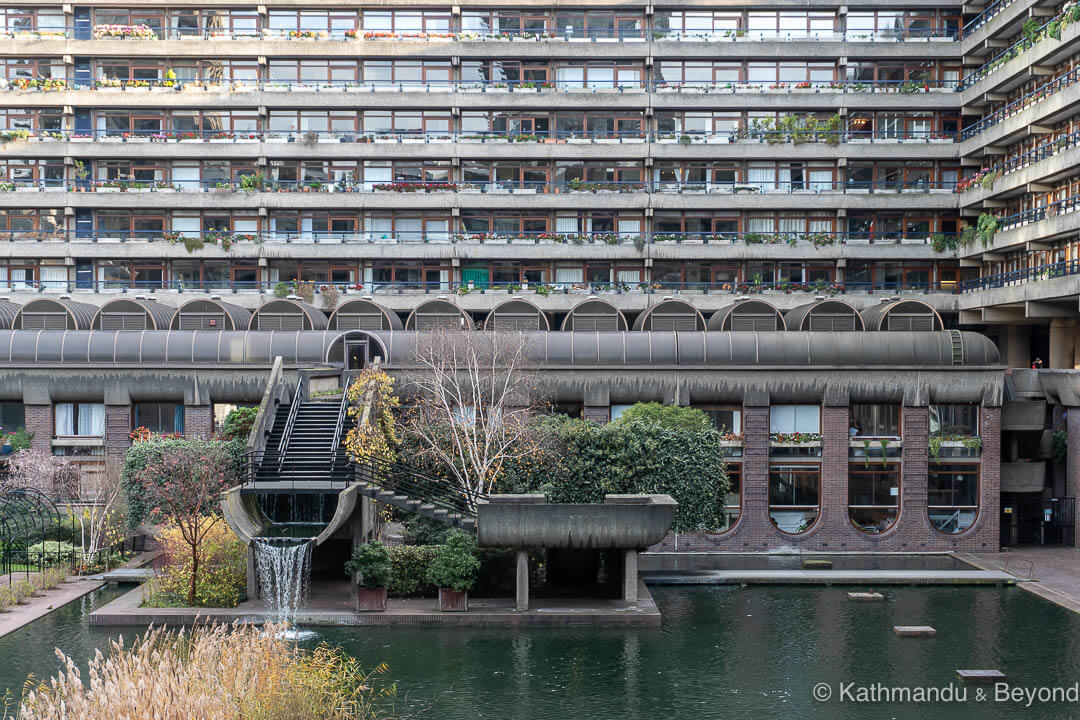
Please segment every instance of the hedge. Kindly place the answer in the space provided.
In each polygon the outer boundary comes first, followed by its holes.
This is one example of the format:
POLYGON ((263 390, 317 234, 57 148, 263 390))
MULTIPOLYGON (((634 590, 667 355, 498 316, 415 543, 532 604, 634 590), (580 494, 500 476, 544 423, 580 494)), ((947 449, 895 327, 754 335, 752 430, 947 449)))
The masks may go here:
POLYGON ((165 439, 152 439, 135 443, 125 452, 122 474, 122 479, 128 507, 127 518, 130 527, 139 527, 149 510, 143 501, 143 495, 138 476, 147 466, 161 461, 166 453, 173 449, 224 445, 226 452, 232 459, 233 465, 229 474, 234 478, 239 478, 242 474, 246 439, 239 438, 223 443, 211 440, 165 439))

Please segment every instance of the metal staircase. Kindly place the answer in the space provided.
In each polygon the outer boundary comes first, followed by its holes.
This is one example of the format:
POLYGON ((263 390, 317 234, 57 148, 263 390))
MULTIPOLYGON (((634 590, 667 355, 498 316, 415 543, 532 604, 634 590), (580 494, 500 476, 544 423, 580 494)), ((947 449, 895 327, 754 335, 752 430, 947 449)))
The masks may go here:
POLYGON ((476 532, 476 505, 486 499, 486 495, 466 493, 445 480, 433 478, 403 463, 373 459, 357 465, 357 479, 361 493, 379 502, 470 532, 476 532))

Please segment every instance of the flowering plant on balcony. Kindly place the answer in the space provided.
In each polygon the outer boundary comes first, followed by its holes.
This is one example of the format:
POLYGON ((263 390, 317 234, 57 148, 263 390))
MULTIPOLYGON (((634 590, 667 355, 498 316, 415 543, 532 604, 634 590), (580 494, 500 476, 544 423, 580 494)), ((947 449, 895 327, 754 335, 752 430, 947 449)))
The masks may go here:
POLYGON ((402 182, 394 182, 390 183, 381 183, 373 185, 373 189, 377 191, 386 191, 402 193, 429 192, 433 192, 444 191, 453 192, 457 190, 457 184, 448 182, 434 183, 402 182))
POLYGON ((177 244, 182 241, 183 237, 182 233, 178 231, 165 231, 162 236, 163 240, 168 242, 171 244, 177 244))
POLYGON ((781 89, 786 89, 788 84, 780 82, 782 83, 774 83, 768 85, 768 89, 774 89, 772 90, 781 89))
POLYGON ((178 133, 179 139, 186 140, 199 139, 199 133, 191 131, 187 131, 178 133))
POLYGON ((771 442, 777 443, 798 445, 803 444, 820 443, 822 439, 821 433, 808 433, 794 432, 792 433, 771 433, 770 438, 771 442))
POLYGON ((796 84, 795 83, 794 88, 797 89, 810 89, 813 85, 809 82, 800 82, 796 84))
POLYGON ((234 242, 257 242, 258 238, 257 234, 245 233, 241 234, 237 234, 233 235, 232 240, 234 242))
POLYGON ((290 30, 287 36, 291 39, 311 39, 311 40, 328 37, 328 33, 325 31, 303 30, 290 30))
POLYGON ((144 426, 140 426, 129 433, 129 438, 132 443, 145 442, 154 439, 174 440, 179 439, 184 439, 183 433, 155 433, 144 426))
POLYGON ((66 89, 66 80, 59 78, 17 78, 11 82, 18 90, 24 90, 60 91, 66 89))
POLYGON ((726 442, 743 442, 744 438, 743 433, 727 432, 720 432, 720 440, 726 442))
POLYGON ((94 39, 109 38, 129 38, 154 40, 158 39, 156 32, 148 26, 144 25, 132 25, 102 24, 94 26, 93 31, 94 39))
POLYGON ((211 139, 234 139, 234 134, 230 132, 223 131, 212 133, 210 136, 211 139))
POLYGON ((106 78, 97 80, 94 83, 94 88, 117 88, 122 87, 123 83, 119 78, 106 78))
POLYGON ((972 176, 963 179, 957 182, 954 189, 956 193, 964 193, 978 185, 985 189, 990 189, 993 185, 999 175, 998 171, 984 167, 972 176))
POLYGON ((355 39, 359 36, 359 31, 355 29, 344 30, 344 36, 349 39, 355 39))

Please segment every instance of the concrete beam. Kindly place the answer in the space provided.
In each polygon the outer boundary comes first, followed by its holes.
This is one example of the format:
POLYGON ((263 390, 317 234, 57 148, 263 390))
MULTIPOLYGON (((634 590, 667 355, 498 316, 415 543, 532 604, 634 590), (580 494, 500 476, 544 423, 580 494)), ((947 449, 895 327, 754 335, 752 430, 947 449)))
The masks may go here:
POLYGON ((1051 66, 1032 65, 1028 68, 1032 76, 1046 76, 1053 75, 1055 69, 1051 66))
POLYGON ((1052 249, 1052 243, 1035 241, 1026 243, 1025 248, 1028 252, 1035 251, 1047 251, 1052 249))
POLYGON ((989 324, 1022 322, 1027 319, 1023 308, 1004 307, 1000 308, 982 308, 982 321, 989 324))
POLYGON ((1076 313, 1069 308, 1049 303, 1033 301, 1025 301, 1025 313, 1028 318, 1046 318, 1069 317, 1075 317, 1076 313))
POLYGON ((1053 190, 1052 186, 1050 186, 1044 183, 1027 183, 1026 188, 1026 192, 1049 192, 1053 190))
POLYGON ((1049 134, 1053 132, 1053 128, 1042 125, 1032 124, 1028 127, 1029 133, 1037 135, 1042 135, 1049 134))
POLYGON ((1004 147, 987 145, 983 149, 984 155, 1001 155, 1005 154, 1006 150, 1004 147))
POLYGON ((982 260, 978 258, 960 258, 960 267, 981 268, 983 264, 982 260))
POLYGON ((1005 208, 1007 204, 1003 201, 986 199, 987 200, 983 200, 982 204, 984 208, 1005 208))
POLYGON ((984 262, 1005 261, 1005 255, 1001 253, 990 252, 986 252, 982 254, 982 259, 984 262))
POLYGON ((962 325, 979 324, 983 324, 982 314, 982 310, 961 310, 959 313, 958 323, 962 325))
POLYGON ((1004 93, 989 92, 985 94, 984 99, 988 102, 1004 102, 1008 100, 1008 95, 1004 93))

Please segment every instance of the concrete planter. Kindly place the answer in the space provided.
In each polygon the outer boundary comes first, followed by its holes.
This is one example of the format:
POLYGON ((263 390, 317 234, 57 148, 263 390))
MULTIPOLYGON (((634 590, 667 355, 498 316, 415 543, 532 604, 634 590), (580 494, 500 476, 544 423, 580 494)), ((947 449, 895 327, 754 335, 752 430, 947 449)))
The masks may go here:
POLYGON ((458 592, 446 587, 439 589, 439 599, 440 611, 445 612, 468 612, 468 595, 467 591, 458 592))
POLYGON ((357 585, 356 606, 356 612, 385 612, 387 603, 387 587, 369 588, 357 585))

